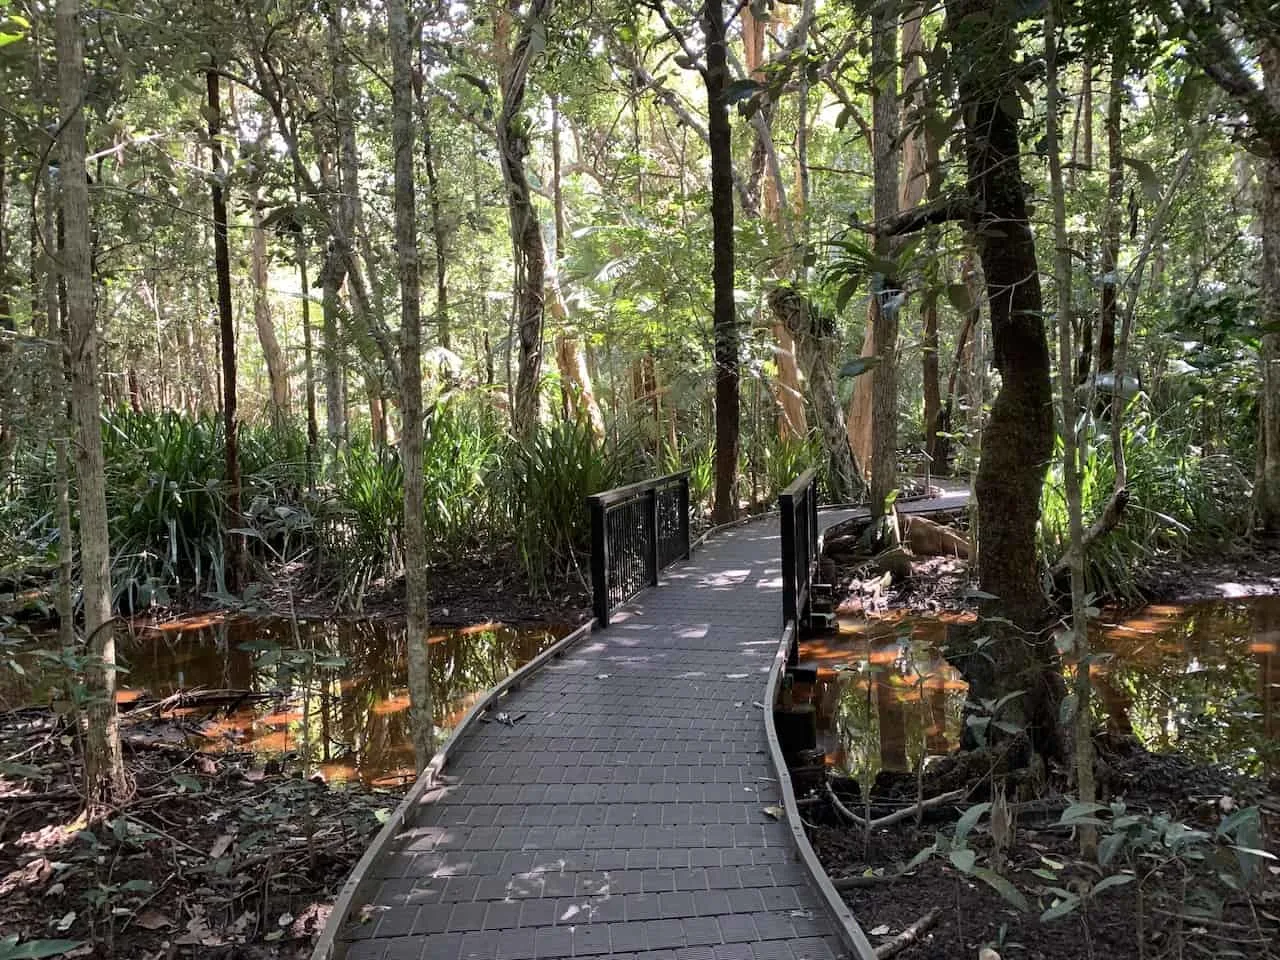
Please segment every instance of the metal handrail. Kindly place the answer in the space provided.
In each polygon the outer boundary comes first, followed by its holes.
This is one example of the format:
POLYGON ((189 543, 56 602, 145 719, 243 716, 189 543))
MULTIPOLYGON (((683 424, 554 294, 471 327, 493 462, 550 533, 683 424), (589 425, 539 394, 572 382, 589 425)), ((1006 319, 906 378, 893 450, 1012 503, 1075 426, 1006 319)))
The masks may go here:
MULTIPOLYGON (((795 623, 794 638, 808 625, 814 571, 816 567, 818 546, 818 522, 817 518, 818 496, 817 470, 812 468, 803 473, 779 495, 781 535, 783 603, 783 627, 790 623, 795 623)), ((789 666, 795 666, 798 660, 798 643, 793 643, 789 656, 789 666)))
POLYGON ((594 616, 602 628, 608 625, 612 611, 648 586, 657 585, 660 571, 675 562, 690 557, 689 470, 593 494, 586 499, 591 520, 591 570, 594 616))

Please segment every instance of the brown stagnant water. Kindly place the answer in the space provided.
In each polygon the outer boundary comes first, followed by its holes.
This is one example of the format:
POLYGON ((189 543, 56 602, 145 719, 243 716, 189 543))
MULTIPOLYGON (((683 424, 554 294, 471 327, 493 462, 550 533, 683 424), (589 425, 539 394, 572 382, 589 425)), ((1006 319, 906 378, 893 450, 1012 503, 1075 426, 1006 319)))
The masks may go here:
MULTIPOLYGON (((1177 751, 1193 759, 1256 775, 1274 775, 1280 768, 1280 597, 1175 605, 1152 605, 1131 613, 1102 612, 1092 629, 1094 649, 1104 653, 1092 667, 1098 720, 1117 732, 1132 732, 1153 752, 1177 751)), ((972 615, 909 616, 891 612, 877 619, 840 621, 838 634, 815 638, 801 645, 800 662, 818 668, 816 685, 795 688, 794 698, 815 703, 819 735, 828 765, 855 776, 873 777, 880 770, 912 771, 923 758, 946 755, 960 744, 967 684, 941 653, 950 630, 973 621, 972 615)))
MULTIPOLYGON (((235 693, 216 702, 166 710, 164 717, 177 723, 150 724, 142 733, 215 753, 246 755, 253 765, 278 760, 285 767, 337 781, 359 780, 373 786, 400 787, 414 779, 412 739, 409 728, 405 629, 402 621, 379 619, 298 622, 296 631, 288 618, 237 618, 205 617, 131 628, 118 644, 118 656, 128 672, 121 675, 118 701, 123 714, 147 701, 189 691, 247 691, 255 696, 237 704, 235 693)), ((457 628, 433 628, 430 637, 430 668, 437 742, 445 738, 483 693, 573 629, 567 626, 518 627, 493 623, 457 628)), ((47 699, 37 684, 0 689, 0 708, 47 699)))

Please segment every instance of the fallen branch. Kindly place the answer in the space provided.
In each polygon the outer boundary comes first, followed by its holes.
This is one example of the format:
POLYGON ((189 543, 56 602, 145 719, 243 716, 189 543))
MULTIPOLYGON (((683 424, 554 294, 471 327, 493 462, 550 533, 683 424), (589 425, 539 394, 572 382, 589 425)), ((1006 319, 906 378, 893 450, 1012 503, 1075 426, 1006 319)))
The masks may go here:
MULTIPOLYGON (((1129 499, 1129 490, 1122 486, 1112 494, 1101 514, 1084 533, 1081 543, 1082 550, 1086 553, 1093 543, 1118 526, 1121 521, 1129 499)), ((1069 564, 1069 551, 1058 560, 1051 570, 1051 577, 1055 578, 1066 570, 1069 564)))
POLYGON ((837 891, 875 887, 895 883, 907 877, 908 873, 903 871, 882 875, 870 874, 856 875, 832 880, 833 885, 837 891))
POLYGON ((879 960, 893 956, 913 944, 926 932, 935 925, 941 913, 941 907, 934 907, 892 939, 875 948, 875 957, 879 960))
POLYGON ((965 790, 956 790, 925 800, 882 817, 868 821, 845 806, 835 794, 830 783, 826 783, 826 788, 829 800, 836 811, 847 820, 865 830, 872 830, 890 826, 928 810, 962 798, 965 794, 965 790))

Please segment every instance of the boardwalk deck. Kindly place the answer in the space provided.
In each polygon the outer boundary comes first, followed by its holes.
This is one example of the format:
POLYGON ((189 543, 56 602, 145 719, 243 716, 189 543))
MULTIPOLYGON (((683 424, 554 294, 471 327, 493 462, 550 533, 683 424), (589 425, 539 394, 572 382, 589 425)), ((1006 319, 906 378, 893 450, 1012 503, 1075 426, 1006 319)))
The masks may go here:
MULTIPOLYGON (((543 669, 505 700, 502 709, 517 723, 478 723, 459 741, 443 785, 431 790, 374 869, 365 903, 355 905, 339 938, 348 960, 520 960, 599 956, 676 960, 829 960, 847 953, 794 849, 789 827, 765 811, 781 800, 769 754, 761 705, 782 628, 779 530, 775 517, 724 530, 664 575, 662 585, 621 608, 611 626, 543 669)), ((824 514, 824 527, 850 514, 824 514)))

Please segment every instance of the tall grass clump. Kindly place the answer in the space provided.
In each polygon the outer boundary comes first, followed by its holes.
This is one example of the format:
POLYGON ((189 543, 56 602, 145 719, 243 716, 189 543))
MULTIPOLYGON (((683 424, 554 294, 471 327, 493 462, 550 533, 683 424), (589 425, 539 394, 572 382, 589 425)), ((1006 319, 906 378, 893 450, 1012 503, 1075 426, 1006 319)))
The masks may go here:
POLYGON ((516 548, 532 589, 545 589, 549 573, 568 574, 578 569, 578 558, 589 549, 590 530, 586 499, 590 495, 619 485, 630 479, 630 459, 609 447, 595 436, 588 422, 581 418, 572 421, 559 420, 543 425, 526 441, 509 440, 507 460, 510 470, 509 509, 516 548))
MULTIPOLYGON (((1131 404, 1122 427, 1127 470, 1128 503, 1119 525, 1091 544, 1086 561, 1086 580, 1091 593, 1125 601, 1142 599, 1133 574, 1157 557, 1180 556, 1193 548, 1216 545, 1245 531, 1249 502, 1249 480, 1229 453, 1208 453, 1193 445, 1173 427, 1176 409, 1157 419, 1140 396, 1131 404)), ((1103 511, 1114 489, 1115 466, 1105 422, 1101 423, 1086 453, 1082 478, 1083 507, 1086 526, 1103 511)), ((1050 565, 1064 555, 1069 541, 1067 515, 1059 446, 1044 491, 1039 532, 1042 555, 1050 565)))

